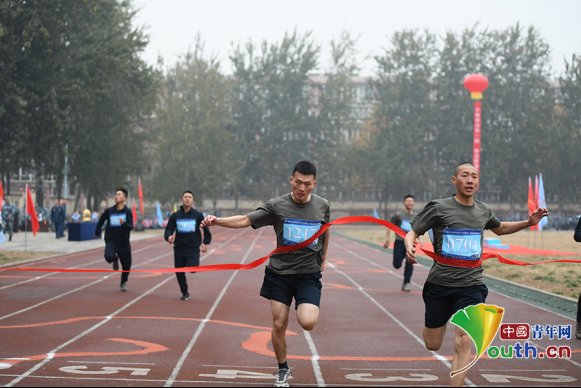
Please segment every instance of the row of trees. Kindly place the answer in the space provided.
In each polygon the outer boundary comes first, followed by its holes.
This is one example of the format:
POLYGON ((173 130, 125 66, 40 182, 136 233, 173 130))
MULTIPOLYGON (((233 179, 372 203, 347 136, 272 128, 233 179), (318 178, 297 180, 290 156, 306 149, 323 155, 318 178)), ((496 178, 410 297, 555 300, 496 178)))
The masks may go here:
POLYGON ((558 80, 552 77, 550 48, 535 28, 517 25, 502 31, 491 31, 475 27, 458 34, 436 35, 428 31, 406 30, 394 34, 385 50, 376 59, 376 75, 368 80, 366 100, 362 104, 352 81, 359 71, 357 64, 357 41, 346 33, 331 43, 332 67, 325 72, 324 83, 311 76, 319 64, 320 49, 309 34, 287 33, 280 42, 257 45, 251 42, 234 47, 230 56, 233 76, 221 73, 219 63, 204 56, 202 39, 198 38, 195 48, 168 72, 162 83, 164 100, 159 123, 159 149, 162 156, 153 178, 156 189, 168 199, 175 195, 177 187, 191 186, 213 199, 225 191, 233 197, 262 198, 289 190, 286 181, 293 163, 304 158, 314 161, 320 167, 319 192, 333 199, 359 199, 398 200, 409 191, 424 199, 450 194, 449 178, 456 164, 472 159, 472 101, 461 83, 466 74, 480 72, 488 76, 491 85, 484 98, 481 191, 487 200, 520 203, 526 202, 527 177, 539 172, 544 173, 549 202, 578 203, 581 179, 570 179, 580 162, 581 136, 581 60, 574 55, 558 80), (361 118, 356 108, 366 104, 375 107, 370 115, 361 118), (360 133, 352 139, 346 133, 360 133), (196 153, 182 160, 188 151, 196 153))
POLYGON ((53 175, 57 177, 58 196, 62 194, 64 162, 67 145, 71 177, 77 192, 85 192, 92 201, 90 207, 95 208, 111 187, 126 182, 128 176, 140 172, 146 158, 141 149, 146 138, 143 129, 155 106, 157 89, 156 74, 138 55, 147 45, 146 35, 131 25, 134 13, 129 2, 112 0, 90 1, 47 0, 27 1, 0 1, 0 83, 4 89, 0 101, 0 174, 10 194, 10 176, 22 169, 36 174, 37 201, 42 205, 44 197, 42 181, 46 176, 53 175))
POLYGON ((309 33, 291 32, 276 42, 246 42, 233 46, 227 64, 205 54, 203 38, 197 36, 193 49, 165 71, 147 66, 139 56, 148 41, 142 30, 131 25, 134 12, 129 2, 116 0, 88 1, 0 1, 0 82, 6 91, 0 100, 0 175, 10 191, 10 176, 21 168, 35 173, 39 190, 44 176, 54 175, 62 188, 64 153, 68 143, 71 176, 78 190, 87 193, 92 208, 115 187, 122 184, 136 188, 136 177, 142 175, 149 197, 172 202, 185 189, 192 189, 202 198, 264 198, 288 191, 287 179, 293 164, 302 158, 314 161, 319 168, 319 193, 333 200, 397 200, 410 191, 421 199, 449 194, 448 179, 456 163, 471 159, 472 127, 472 103, 461 83, 467 73, 482 72, 491 80, 483 102, 482 193, 487 199, 525 203, 527 176, 543 172, 549 202, 578 203, 581 138, 581 59, 573 56, 557 81, 550 67, 550 48, 535 28, 516 26, 503 30, 489 30, 478 27, 440 37, 428 31, 406 30, 394 33, 376 59, 375 75, 362 85, 353 82, 359 73, 357 40, 346 32, 330 43, 331 66, 320 75, 321 48, 309 33))

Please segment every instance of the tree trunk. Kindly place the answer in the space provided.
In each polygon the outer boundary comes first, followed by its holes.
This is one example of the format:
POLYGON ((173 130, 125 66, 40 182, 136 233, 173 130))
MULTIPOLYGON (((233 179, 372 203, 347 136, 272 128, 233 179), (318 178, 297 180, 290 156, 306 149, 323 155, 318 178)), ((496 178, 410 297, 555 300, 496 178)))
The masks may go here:
POLYGON ((36 179, 35 185, 36 187, 36 205, 42 207, 44 207, 44 194, 43 183, 42 174, 37 174, 36 179))

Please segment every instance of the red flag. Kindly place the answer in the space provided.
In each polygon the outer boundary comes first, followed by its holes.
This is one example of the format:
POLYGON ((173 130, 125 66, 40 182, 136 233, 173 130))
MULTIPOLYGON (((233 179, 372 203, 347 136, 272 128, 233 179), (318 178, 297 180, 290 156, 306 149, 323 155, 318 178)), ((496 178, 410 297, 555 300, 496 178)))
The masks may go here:
POLYGON ((138 178, 138 194, 140 206, 140 214, 143 215, 144 213, 143 193, 143 192, 141 180, 142 179, 138 178))
POLYGON ((39 229, 39 223, 35 208, 29 188, 27 184, 26 189, 27 193, 26 204, 26 213, 30 215, 33 235, 37 235, 36 234, 39 229))
POLYGON ((0 206, 2 206, 4 199, 4 193, 1 179, 0 182, 0 206))
POLYGON ((535 211, 539 206, 539 179, 538 175, 535 175, 535 182, 534 193, 534 197, 535 211))
POLYGON ((132 206, 133 224, 136 225, 137 223, 137 213, 135 200, 133 200, 132 206))
MULTIPOLYGON (((529 176, 528 187, 528 213, 529 217, 536 209, 536 206, 533 191, 531 178, 529 176)), ((535 227, 536 226, 532 226, 531 225, 530 230, 536 230, 535 227)))

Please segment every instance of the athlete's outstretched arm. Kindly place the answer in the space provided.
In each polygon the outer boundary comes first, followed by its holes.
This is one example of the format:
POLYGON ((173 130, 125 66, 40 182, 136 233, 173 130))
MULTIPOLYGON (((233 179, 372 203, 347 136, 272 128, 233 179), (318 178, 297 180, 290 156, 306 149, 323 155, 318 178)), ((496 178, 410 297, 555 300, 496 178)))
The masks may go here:
POLYGON ((219 226, 231 228, 243 228, 247 227, 251 225, 250 219, 245 215, 239 215, 227 217, 217 217, 212 215, 208 215, 203 221, 201 225, 202 227, 219 226))
POLYGON ((543 217, 548 216, 548 210, 544 208, 539 208, 533 213, 529 217, 528 221, 509 222, 502 222, 498 228, 492 229, 492 232, 499 236, 502 235, 512 234, 531 226, 537 225, 543 217))

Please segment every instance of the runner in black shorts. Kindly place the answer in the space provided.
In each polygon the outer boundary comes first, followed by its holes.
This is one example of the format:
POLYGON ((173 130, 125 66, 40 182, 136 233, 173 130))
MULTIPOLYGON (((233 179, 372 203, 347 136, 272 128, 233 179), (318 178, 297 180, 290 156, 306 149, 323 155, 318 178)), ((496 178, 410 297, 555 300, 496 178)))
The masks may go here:
MULTIPOLYGON (((411 230, 411 221, 415 214, 413 211, 415 200, 412 194, 408 194, 403 198, 404 210, 396 213, 390 220, 393 224, 399 227, 406 233, 411 230)), ((406 251, 404 241, 399 235, 395 234, 396 238, 394 243, 393 252, 393 265, 395 269, 400 269, 406 257, 406 251)), ((410 292, 411 290, 410 284, 413 273, 413 264, 406 260, 405 263, 403 284, 401 289, 405 292, 410 292)), ((384 244, 384 248, 389 248, 391 231, 388 229, 386 233, 386 240, 384 244)))
MULTIPOLYGON (((207 252, 207 246, 211 241, 211 234, 208 227, 202 228, 201 225, 204 219, 204 215, 194 208, 194 193, 188 190, 182 193, 182 205, 179 210, 171 215, 166 226, 164 234, 165 240, 174 245, 174 264, 175 268, 181 268, 195 266, 199 266, 200 260, 200 251, 203 253, 207 252), (202 230, 203 228, 203 239, 202 236, 202 230)), ((176 272, 176 276, 180 289, 182 295, 181 300, 186 301, 190 299, 186 273, 182 272, 176 272)))
MULTIPOLYGON (((128 193, 126 189, 122 188, 117 188, 115 195, 115 201, 116 205, 107 209, 101 216, 95 229, 95 235, 100 236, 103 225, 107 222, 105 234, 105 239, 106 245, 104 255, 106 261, 111 264, 114 270, 119 270, 119 261, 121 261, 123 271, 130 271, 132 263, 132 258, 130 240, 130 232, 133 228, 133 219, 132 212, 127 208, 126 203, 128 193)), ((120 289, 125 292, 129 274, 129 272, 123 272, 121 276, 120 289)))
MULTIPOLYGON (((322 285, 320 279, 324 266, 329 239, 328 231, 309 246, 289 253, 273 255, 265 271, 264 280, 260 295, 270 300, 273 319, 272 341, 278 364, 278 370, 275 385, 281 387, 287 386, 291 373, 286 359, 287 355, 286 332, 291 304, 294 298, 298 322, 304 330, 311 331, 318 321, 322 285)), ((207 216, 202 226, 211 226, 215 225, 233 228, 241 228, 251 226, 255 229, 272 224, 277 238, 277 246, 292 245, 302 242, 313 236, 330 217, 330 208, 327 200, 312 193, 317 184, 315 166, 306 160, 296 163, 290 178, 291 193, 273 198, 250 214, 221 218, 207 216)))
MULTIPOLYGON (((513 222, 501 222, 493 213, 487 205, 473 198, 479 187, 479 175, 477 169, 470 163, 462 163, 456 167, 455 175, 450 179, 456 190, 455 197, 430 201, 425 207, 412 221, 412 229, 404 239, 408 260, 415 264, 415 240, 429 230, 433 228, 434 242, 434 249, 437 254, 457 263, 467 260, 479 260, 482 255, 483 229, 490 229, 497 235, 511 234, 536 224, 549 212, 545 209, 537 209, 527 221, 513 222)), ((440 350, 446 330, 446 324, 453 314, 463 308, 485 302, 488 292, 483 280, 483 266, 473 268, 443 264, 434 262, 423 289, 423 298, 426 306, 425 323, 423 334, 426 348, 432 351, 440 350)), ((456 326, 455 337, 455 353, 451 370, 457 371, 470 363, 472 339, 461 329, 456 326)), ((465 371, 452 377, 451 386, 462 386, 466 375, 465 371)))

